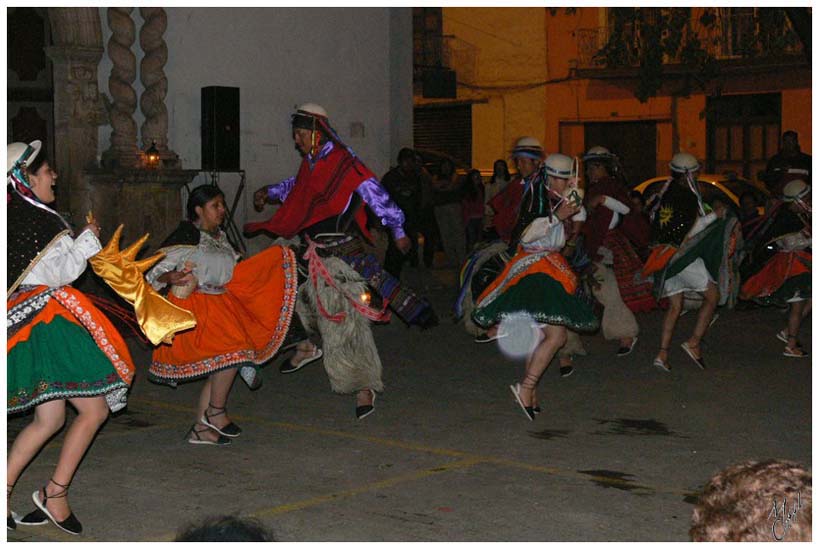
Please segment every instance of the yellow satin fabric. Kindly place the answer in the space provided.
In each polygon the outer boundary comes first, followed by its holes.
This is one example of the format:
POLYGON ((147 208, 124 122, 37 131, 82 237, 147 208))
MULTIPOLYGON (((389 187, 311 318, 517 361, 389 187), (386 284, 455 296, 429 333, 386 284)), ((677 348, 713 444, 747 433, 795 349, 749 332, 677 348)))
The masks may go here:
POLYGON ((143 274, 147 270, 165 255, 161 252, 143 260, 135 261, 136 255, 147 239, 148 233, 129 247, 120 252, 119 243, 123 227, 120 225, 108 244, 96 255, 88 260, 94 271, 121 297, 133 305, 138 323, 143 332, 152 344, 171 343, 176 333, 197 326, 193 313, 173 304, 157 293, 145 280, 143 274))

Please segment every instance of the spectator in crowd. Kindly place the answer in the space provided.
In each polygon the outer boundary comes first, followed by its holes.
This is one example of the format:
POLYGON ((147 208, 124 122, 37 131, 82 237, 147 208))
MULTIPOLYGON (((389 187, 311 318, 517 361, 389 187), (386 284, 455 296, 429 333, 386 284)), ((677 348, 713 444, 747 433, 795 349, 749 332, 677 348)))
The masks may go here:
POLYGON ((458 179, 453 162, 448 159, 444 159, 439 166, 439 173, 434 176, 433 183, 435 210, 435 218, 439 229, 439 233, 445 254, 452 265, 460 266, 464 258, 465 253, 464 230, 461 214, 461 199, 459 191, 458 179))
POLYGON ((732 465, 713 476, 702 492, 692 514, 690 537, 695 542, 745 542, 812 541, 812 474, 795 462, 771 459, 763 461, 748 461, 732 465))
POLYGON ((441 241, 438 228, 435 217, 434 193, 432 185, 432 176, 429 171, 425 168, 422 158, 417 151, 415 154, 415 162, 418 169, 422 176, 422 194, 418 231, 423 237, 423 259, 425 267, 429 269, 433 266, 434 255, 436 251, 441 250, 441 241))
POLYGON ((381 182, 397 205, 405 213, 405 231, 411 242, 411 249, 406 256, 398 248, 393 240, 389 240, 384 262, 384 269, 399 279, 404 261, 409 261, 410 265, 414 267, 418 265, 418 230, 420 221, 425 182, 425 177, 420 168, 416 163, 414 150, 407 148, 402 148, 398 155, 398 165, 385 174, 381 182))
POLYGON ((484 187, 480 171, 473 169, 468 173, 463 182, 462 187, 462 197, 461 201, 462 215, 462 219, 465 230, 465 252, 469 255, 475 246, 481 239, 485 205, 484 196, 484 187))
POLYGON ((801 179, 810 184, 811 168, 811 156, 801 152, 797 133, 793 130, 788 130, 782 134, 780 151, 768 161, 763 178, 767 187, 773 196, 780 195, 783 184, 794 179, 801 179))
POLYGON ((747 238, 751 232, 757 227, 763 219, 758 210, 759 205, 755 196, 751 191, 746 191, 740 195, 739 199, 740 213, 740 219, 742 226, 743 238, 747 238))
POLYGON ((497 239, 499 236, 495 228, 493 219, 494 215, 494 210, 489 204, 492 198, 504 190, 512 179, 507 163, 504 159, 499 159, 494 162, 493 169, 493 174, 484 189, 485 212, 484 221, 484 226, 485 238, 488 240, 497 239))
POLYGON ((628 195, 632 206, 636 211, 643 212, 645 209, 646 203, 642 193, 635 190, 631 190, 628 195))
POLYGON ((274 535, 257 520, 253 519, 243 519, 235 516, 228 515, 224 516, 210 517, 199 523, 194 523, 179 532, 173 542, 275 542, 274 535))

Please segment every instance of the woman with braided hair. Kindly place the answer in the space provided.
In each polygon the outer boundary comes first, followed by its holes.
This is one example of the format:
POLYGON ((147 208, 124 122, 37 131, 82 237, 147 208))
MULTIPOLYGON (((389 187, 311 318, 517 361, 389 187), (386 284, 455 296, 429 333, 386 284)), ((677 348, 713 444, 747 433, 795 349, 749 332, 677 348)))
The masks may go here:
MULTIPOLYGON (((99 227, 92 219, 76 236, 66 220, 49 206, 55 199, 53 187, 58 177, 41 150, 41 141, 29 143, 11 143, 7 149, 8 277, 7 304, 7 414, 13 414, 34 409, 33 420, 16 437, 8 453, 7 470, 7 505, 13 488, 25 468, 44 446, 64 426, 66 402, 70 403, 78 413, 65 435, 55 469, 48 483, 31 495, 37 509, 18 521, 26 525, 41 525, 50 521, 68 534, 79 535, 84 529, 68 504, 68 489, 81 460, 108 415, 125 407, 127 393, 134 374, 134 366, 127 346, 116 329, 85 295, 70 286, 86 269, 88 260, 100 252, 99 227)), ((14 529, 17 522, 8 507, 7 528, 14 529)))
POLYGON ((170 345, 162 344, 154 351, 148 379, 174 387, 180 383, 204 379, 194 423, 186 435, 188 443, 198 445, 229 445, 243 430, 231 420, 227 411, 227 402, 233 381, 239 369, 252 389, 258 386, 256 370, 279 351, 290 329, 296 298, 296 263, 292 250, 283 246, 272 246, 242 262, 220 227, 225 217, 224 194, 215 185, 202 185, 192 190, 187 203, 188 216, 161 246, 165 256, 145 277, 158 290, 170 285, 169 301, 193 312, 198 322, 195 329, 177 335, 170 345))

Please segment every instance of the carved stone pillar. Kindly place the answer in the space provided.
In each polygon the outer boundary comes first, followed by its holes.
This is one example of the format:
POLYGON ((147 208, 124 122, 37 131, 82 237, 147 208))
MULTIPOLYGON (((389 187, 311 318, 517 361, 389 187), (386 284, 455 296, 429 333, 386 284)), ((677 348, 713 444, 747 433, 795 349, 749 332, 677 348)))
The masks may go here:
POLYGON ((82 170, 95 165, 98 145, 98 126, 106 122, 106 114, 97 83, 97 68, 103 52, 101 48, 68 47, 54 46, 45 49, 53 64, 54 90, 55 140, 59 146, 52 152, 59 176, 61 202, 59 208, 70 211, 75 222, 81 220, 89 205, 88 195, 82 184, 82 170))
POLYGON ((108 106, 112 128, 110 149, 103 154, 103 165, 109 167, 120 167, 131 168, 138 167, 141 162, 141 153, 137 147, 137 130, 133 115, 136 109, 137 97, 132 85, 136 77, 136 58, 131 49, 135 39, 135 25, 130 16, 133 8, 107 8, 107 19, 113 34, 108 43, 108 53, 113 65, 109 79, 109 90, 113 99, 108 106))
POLYGON ((164 9, 157 7, 145 7, 139 9, 144 21, 140 31, 140 45, 144 53, 140 66, 140 78, 145 90, 140 97, 140 107, 146 119, 141 127, 142 149, 145 150, 154 144, 159 153, 162 165, 166 169, 180 166, 178 156, 169 149, 167 136, 168 132, 168 119, 165 101, 168 85, 164 70, 168 56, 167 47, 163 37, 167 27, 167 17, 164 9))
POLYGON ((100 22, 98 8, 60 8, 50 7, 48 13, 52 34, 52 46, 45 48, 45 52, 52 62, 53 78, 54 148, 49 152, 59 174, 57 207, 60 211, 70 213, 75 222, 81 221, 88 202, 82 175, 83 169, 96 163, 98 151, 98 126, 106 122, 106 114, 98 87, 97 68, 103 53, 100 22))

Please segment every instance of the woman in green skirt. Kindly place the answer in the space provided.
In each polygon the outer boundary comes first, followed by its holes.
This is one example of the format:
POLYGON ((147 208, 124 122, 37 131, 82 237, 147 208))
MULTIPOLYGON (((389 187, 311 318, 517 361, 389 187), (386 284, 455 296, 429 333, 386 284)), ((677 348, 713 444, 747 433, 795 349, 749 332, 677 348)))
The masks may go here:
MULTIPOLYGON (((49 481, 31 496, 37 508, 19 521, 24 525, 40 525, 50 521, 65 532, 76 535, 82 533, 82 526, 69 507, 68 489, 79 463, 108 414, 125 406, 127 392, 133 377, 134 366, 124 340, 110 322, 82 293, 68 286, 83 273, 89 259, 100 251, 99 228, 92 218, 75 238, 69 224, 48 205, 54 201, 53 188, 57 175, 41 153, 41 141, 14 143, 7 147, 8 280, 7 304, 7 413, 12 414, 34 409, 33 420, 18 434, 7 455, 7 500, 11 498, 12 489, 25 468, 53 435, 63 427, 67 400, 77 410, 77 416, 65 435, 55 470, 49 481)), ((7 528, 14 530, 16 523, 7 501, 7 528)))
MULTIPOLYGON (((524 230, 516 253, 499 276, 480 295, 472 316, 475 323, 485 328, 517 318, 525 319, 519 330, 531 330, 532 324, 537 328, 539 341, 528 355, 523 380, 509 387, 527 419, 533 420, 539 409, 537 405, 536 386, 555 354, 567 342, 567 329, 583 332, 596 330, 599 322, 587 304, 575 296, 577 278, 566 259, 560 252, 565 243, 567 228, 581 208, 580 201, 568 196, 576 188, 573 184, 573 160, 566 155, 552 154, 526 184, 528 188, 522 208, 524 216, 536 208, 525 199, 529 196, 539 197, 545 202, 539 210, 547 216, 536 217, 524 230)), ((503 325, 497 328, 503 334, 503 325)))

